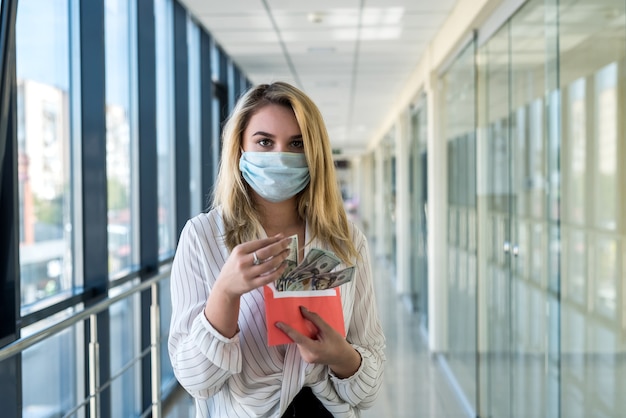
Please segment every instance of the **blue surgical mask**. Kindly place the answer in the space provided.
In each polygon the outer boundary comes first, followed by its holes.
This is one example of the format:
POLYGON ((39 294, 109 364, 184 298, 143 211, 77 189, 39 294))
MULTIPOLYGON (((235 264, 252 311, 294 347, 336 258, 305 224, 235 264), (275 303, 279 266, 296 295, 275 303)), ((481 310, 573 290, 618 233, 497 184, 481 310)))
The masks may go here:
POLYGON ((304 189, 310 180, 309 171, 304 153, 268 152, 243 152, 239 163, 239 167, 245 180, 262 198, 271 202, 281 202, 291 198, 304 189))

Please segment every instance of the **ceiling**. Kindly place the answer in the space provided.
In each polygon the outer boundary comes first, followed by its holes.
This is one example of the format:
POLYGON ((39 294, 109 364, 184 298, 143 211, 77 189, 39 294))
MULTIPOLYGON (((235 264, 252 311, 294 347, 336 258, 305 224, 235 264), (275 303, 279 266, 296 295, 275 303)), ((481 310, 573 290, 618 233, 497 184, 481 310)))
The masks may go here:
POLYGON ((318 105, 325 119, 334 149, 347 156, 363 153, 388 116, 395 99, 399 96, 416 68, 425 49, 454 6, 457 0, 325 0, 307 1, 285 0, 179 0, 206 29, 247 76, 253 84, 286 81, 294 84, 307 93, 318 105))

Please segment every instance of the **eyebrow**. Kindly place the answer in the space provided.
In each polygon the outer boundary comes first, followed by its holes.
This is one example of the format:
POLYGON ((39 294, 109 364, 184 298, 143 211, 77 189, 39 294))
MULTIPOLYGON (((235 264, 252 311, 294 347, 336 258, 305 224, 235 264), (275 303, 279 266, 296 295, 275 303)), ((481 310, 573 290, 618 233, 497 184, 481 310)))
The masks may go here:
MULTIPOLYGON (((252 133, 252 137, 259 135, 261 136, 265 136, 271 138, 275 138, 275 135, 262 131, 258 131, 253 134, 252 133)), ((300 134, 292 136, 291 135, 290 139, 302 139, 302 135, 300 134)))

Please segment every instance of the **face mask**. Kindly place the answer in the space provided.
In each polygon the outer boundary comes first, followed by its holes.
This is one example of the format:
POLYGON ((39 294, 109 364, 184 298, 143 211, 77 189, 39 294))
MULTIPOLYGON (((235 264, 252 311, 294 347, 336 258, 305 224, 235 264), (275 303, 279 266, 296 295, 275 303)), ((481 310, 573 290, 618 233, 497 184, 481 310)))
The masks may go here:
POLYGON ((239 163, 239 167, 246 182, 263 198, 271 202, 281 202, 289 199, 304 189, 310 181, 310 177, 305 155, 300 153, 272 152, 243 152, 239 163))

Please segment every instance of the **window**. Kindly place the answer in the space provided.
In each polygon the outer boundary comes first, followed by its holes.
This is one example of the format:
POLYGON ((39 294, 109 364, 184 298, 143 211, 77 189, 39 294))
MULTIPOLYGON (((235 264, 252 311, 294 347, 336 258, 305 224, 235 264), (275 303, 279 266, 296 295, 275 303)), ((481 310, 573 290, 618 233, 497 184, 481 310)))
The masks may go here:
POLYGON ((157 89, 156 87, 157 127, 158 206, 158 221, 159 259, 165 259, 174 254, 176 239, 174 173, 175 166, 174 161, 174 83, 173 76, 174 72, 173 37, 173 4, 171 0, 156 0, 155 5, 156 69, 157 89))
POLYGON ((17 11, 16 30, 17 117, 20 235, 21 302, 22 314, 48 306, 69 295, 74 286, 72 253, 73 241, 71 133, 70 30, 69 0, 21 0, 17 11))
POLYGON ((136 264, 136 251, 137 245, 133 245, 133 233, 136 216, 132 197, 136 188, 136 177, 132 170, 135 154, 134 150, 136 141, 133 95, 135 61, 133 57, 134 47, 133 41, 134 37, 134 12, 131 2, 120 0, 105 0, 105 68, 106 90, 106 146, 108 242, 108 263, 110 278, 115 276, 136 264))
POLYGON ((618 119, 619 115, 617 82, 618 78, 618 69, 616 63, 612 63, 598 71, 595 75, 595 98, 594 102, 595 114, 595 137, 597 141, 595 147, 595 163, 594 184, 595 222, 596 226, 609 230, 617 230, 619 191, 620 190, 617 167, 618 163, 618 119))
POLYGON ((202 189, 201 166, 201 105, 200 43, 200 29, 198 25, 188 17, 187 32, 188 57, 189 105, 189 136, 190 158, 190 206, 191 210, 190 217, 194 216, 203 210, 205 203, 203 198, 206 192, 202 189))

